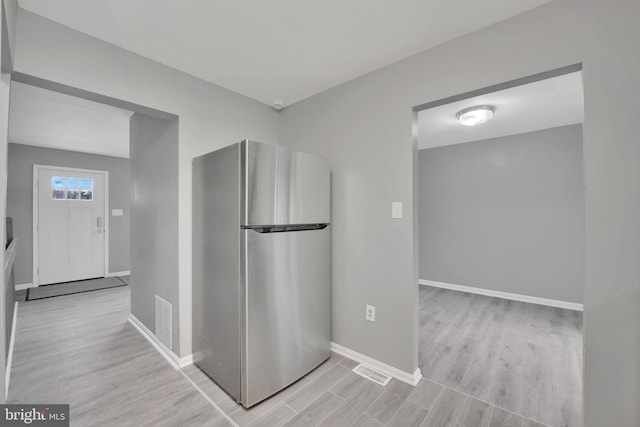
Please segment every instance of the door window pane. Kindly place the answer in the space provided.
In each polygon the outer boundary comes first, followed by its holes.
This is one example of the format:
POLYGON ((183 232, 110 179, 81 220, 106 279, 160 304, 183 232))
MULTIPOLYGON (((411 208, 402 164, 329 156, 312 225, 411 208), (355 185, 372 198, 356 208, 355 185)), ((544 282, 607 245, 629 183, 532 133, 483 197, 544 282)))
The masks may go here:
POLYGON ((81 199, 84 200, 92 200, 93 198, 93 179, 81 179, 80 181, 81 195, 81 199))
POLYGON ((54 200, 93 200, 93 179, 85 178, 61 177, 52 177, 52 196, 54 200))
POLYGON ((93 188, 93 180, 91 179, 81 179, 80 182, 80 187, 81 189, 92 190, 93 188))
POLYGON ((52 188, 56 189, 60 188, 64 189, 67 185, 67 179, 64 177, 54 177, 56 176, 52 177, 52 188))
POLYGON ((70 189, 79 189, 80 184, 80 180, 77 178, 73 178, 69 177, 71 178, 67 178, 67 188, 70 189))

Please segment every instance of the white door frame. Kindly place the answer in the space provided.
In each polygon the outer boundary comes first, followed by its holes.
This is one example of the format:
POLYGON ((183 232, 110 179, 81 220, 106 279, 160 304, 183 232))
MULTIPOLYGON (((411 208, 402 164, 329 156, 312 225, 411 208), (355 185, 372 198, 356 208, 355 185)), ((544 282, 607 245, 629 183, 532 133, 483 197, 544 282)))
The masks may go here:
POLYGON ((109 196, 109 171, 64 167, 47 165, 33 164, 33 219, 32 223, 33 247, 33 270, 32 285, 35 287, 39 286, 39 275, 38 271, 39 265, 39 246, 38 225, 39 219, 38 215, 39 201, 39 175, 40 169, 52 169, 79 173, 80 174, 85 173, 100 174, 104 176, 104 212, 103 216, 104 220, 104 260, 103 277, 106 277, 109 267, 109 196))

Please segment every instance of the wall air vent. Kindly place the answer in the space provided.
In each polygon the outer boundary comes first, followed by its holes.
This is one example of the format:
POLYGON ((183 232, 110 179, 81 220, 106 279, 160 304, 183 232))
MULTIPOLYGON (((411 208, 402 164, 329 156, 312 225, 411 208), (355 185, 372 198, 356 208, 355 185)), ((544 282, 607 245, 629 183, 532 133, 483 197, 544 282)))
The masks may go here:
POLYGON ((172 348, 172 305, 168 302, 157 295, 155 297, 155 334, 160 341, 170 349, 172 348))

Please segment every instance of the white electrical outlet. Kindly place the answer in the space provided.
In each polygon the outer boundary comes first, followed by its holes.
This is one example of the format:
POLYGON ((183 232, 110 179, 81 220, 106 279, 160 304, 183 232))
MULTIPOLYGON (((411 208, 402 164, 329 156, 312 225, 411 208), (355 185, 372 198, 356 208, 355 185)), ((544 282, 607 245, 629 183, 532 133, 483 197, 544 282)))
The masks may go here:
POLYGON ((370 305, 366 305, 366 309, 365 318, 366 320, 371 322, 375 322, 375 306, 370 305))

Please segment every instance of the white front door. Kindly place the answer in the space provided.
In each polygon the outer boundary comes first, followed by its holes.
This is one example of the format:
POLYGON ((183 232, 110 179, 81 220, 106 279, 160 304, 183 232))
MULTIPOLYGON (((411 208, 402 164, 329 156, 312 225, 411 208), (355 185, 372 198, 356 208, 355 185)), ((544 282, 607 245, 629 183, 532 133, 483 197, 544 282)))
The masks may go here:
POLYGON ((34 272, 37 276, 36 284, 41 285, 87 279, 105 276, 105 173, 69 169, 37 166, 37 211, 34 216, 37 220, 36 230, 37 248, 34 258, 35 267, 34 272))

